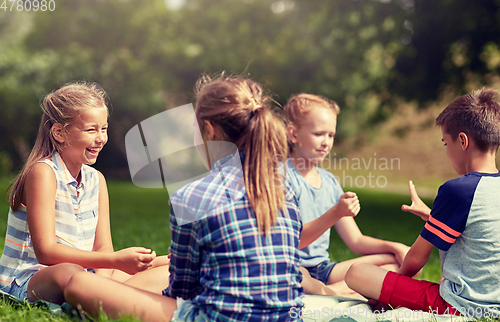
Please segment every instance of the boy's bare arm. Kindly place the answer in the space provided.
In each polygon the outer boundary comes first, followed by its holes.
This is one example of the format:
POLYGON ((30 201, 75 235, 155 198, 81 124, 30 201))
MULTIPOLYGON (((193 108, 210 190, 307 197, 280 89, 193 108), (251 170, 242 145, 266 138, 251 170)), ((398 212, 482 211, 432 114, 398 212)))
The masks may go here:
POLYGON ((434 246, 434 245, 429 242, 419 235, 417 239, 408 252, 405 258, 401 267, 398 272, 403 275, 412 277, 416 275, 422 268, 427 262, 434 246))

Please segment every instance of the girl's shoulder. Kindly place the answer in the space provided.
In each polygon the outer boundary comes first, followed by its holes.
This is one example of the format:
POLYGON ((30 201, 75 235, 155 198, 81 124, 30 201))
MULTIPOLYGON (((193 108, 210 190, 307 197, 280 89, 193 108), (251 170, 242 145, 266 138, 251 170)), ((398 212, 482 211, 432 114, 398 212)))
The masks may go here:
POLYGON ((47 163, 45 159, 34 164, 33 167, 28 174, 28 177, 44 177, 53 178, 55 177, 54 168, 53 164, 51 164, 49 160, 47 163))
POLYGON ((44 189, 50 190, 49 187, 56 186, 57 179, 55 174, 52 168, 47 163, 43 162, 37 162, 32 168, 27 175, 26 180, 26 185, 32 187, 36 189, 44 189))
POLYGON ((54 172, 58 172, 57 171, 62 169, 62 166, 63 162, 61 158, 58 153, 56 153, 51 156, 45 158, 37 162, 35 165, 40 164, 45 164, 52 168, 54 172))

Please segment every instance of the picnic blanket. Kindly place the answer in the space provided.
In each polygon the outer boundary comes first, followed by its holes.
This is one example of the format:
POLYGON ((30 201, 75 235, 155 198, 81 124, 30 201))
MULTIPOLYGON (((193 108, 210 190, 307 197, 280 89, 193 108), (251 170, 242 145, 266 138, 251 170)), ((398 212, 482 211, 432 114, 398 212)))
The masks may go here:
MULTIPOLYGON (((373 311, 366 301, 355 298, 336 296, 312 295, 305 295, 303 301, 304 307, 301 311, 292 309, 289 316, 293 319, 299 319, 301 316, 304 322, 384 322, 392 321, 401 322, 423 322, 427 321, 438 322, 465 322, 468 318, 450 315, 438 315, 427 312, 414 311, 404 308, 400 308, 393 310, 389 310, 373 311)), ((32 306, 42 307, 48 309, 52 315, 65 315, 82 319, 78 311, 65 302, 62 306, 41 300, 30 304, 32 306)), ((28 304, 4 292, 0 291, 0 296, 7 302, 14 306, 19 305, 25 305, 28 304)))
POLYGON ((463 322, 469 320, 463 317, 446 314, 442 315, 433 314, 432 312, 415 311, 405 308, 400 308, 392 310, 386 310, 382 309, 373 311, 367 303, 368 301, 355 298, 336 296, 314 295, 305 295, 303 300, 304 306, 301 312, 291 312, 291 317, 294 318, 294 313, 301 314, 304 322, 383 322, 387 321, 406 322, 416 321, 421 322, 429 321, 436 322, 463 322))

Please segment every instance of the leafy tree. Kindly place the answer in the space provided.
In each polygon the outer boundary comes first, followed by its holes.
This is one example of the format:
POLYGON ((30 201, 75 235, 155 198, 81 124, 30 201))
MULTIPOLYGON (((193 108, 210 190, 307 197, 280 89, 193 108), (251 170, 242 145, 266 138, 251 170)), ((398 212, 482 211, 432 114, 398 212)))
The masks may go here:
POLYGON ((415 99, 423 102, 434 99, 446 88, 452 88, 458 91, 464 91, 467 83, 473 75, 479 78, 479 83, 488 84, 488 76, 493 72, 498 73, 498 44, 500 40, 500 22, 498 18, 500 11, 500 2, 493 0, 479 0, 475 1, 459 0, 415 0, 414 10, 408 18, 407 27, 412 31, 411 40, 398 57, 395 68, 390 78, 390 90, 408 99, 415 99))
POLYGON ((0 121, 0 136, 10 139, 1 141, 0 150, 12 156, 13 164, 20 164, 33 141, 40 115, 39 100, 48 92, 71 80, 86 79, 100 83, 109 94, 112 107, 108 145, 97 164, 111 173, 119 169, 127 176, 124 142, 125 133, 137 123, 165 109, 193 102, 193 83, 202 72, 215 73, 223 70, 235 74, 246 73, 269 88, 277 102, 285 104, 291 94, 302 92, 324 95, 338 102, 342 112, 338 138, 356 137, 375 123, 390 116, 395 107, 392 98, 399 97, 424 101, 435 98, 446 85, 461 90, 474 74, 484 83, 499 70, 500 60, 497 0, 338 0, 186 0, 175 10, 167 8, 163 0, 69 0, 57 3, 54 12, 20 13, 0 12, 0 55, 0 105, 5 116, 0 121))

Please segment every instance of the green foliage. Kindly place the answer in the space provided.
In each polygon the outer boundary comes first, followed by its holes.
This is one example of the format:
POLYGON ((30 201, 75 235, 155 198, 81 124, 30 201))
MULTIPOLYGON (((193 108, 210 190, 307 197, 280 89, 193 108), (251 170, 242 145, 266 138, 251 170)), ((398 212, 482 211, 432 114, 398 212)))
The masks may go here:
POLYGON ((338 102, 342 112, 338 129, 337 142, 347 137, 357 137, 378 122, 389 117, 396 108, 396 98, 415 99, 423 103, 449 88, 462 92, 473 80, 475 85, 487 84, 498 75, 500 65, 498 1, 436 0, 314 0, 186 0, 177 10, 169 9, 163 0, 69 0, 56 3, 56 11, 34 12, 0 11, 0 104, 3 113, 0 124, 0 150, 8 153, 15 168, 19 169, 34 141, 40 116, 39 101, 45 94, 71 80, 86 79, 99 82, 109 94, 113 112, 110 118, 109 143, 96 166, 111 176, 127 177, 124 138, 128 130, 139 122, 167 108, 183 105, 192 101, 194 82, 202 72, 215 73, 223 70, 235 74, 248 74, 269 88, 278 103, 283 104, 293 93, 306 92, 324 95, 338 102))
POLYGON ((0 12, 6 19, 0 37, 8 49, 0 53, 0 100, 5 116, 0 123, 0 136, 9 138, 0 147, 11 155, 18 168, 33 142, 40 113, 37 102, 47 93, 70 80, 87 79, 99 82, 108 92, 113 110, 110 120, 109 142, 97 165, 112 175, 121 174, 115 169, 126 167, 124 143, 124 135, 134 125, 166 108, 182 105, 191 101, 194 82, 201 72, 249 73, 251 77, 263 82, 274 94, 277 101, 283 105, 291 94, 304 91, 324 95, 338 101, 342 107, 345 121, 339 127, 340 136, 353 135, 376 115, 381 102, 375 91, 381 88, 379 84, 388 74, 401 47, 399 40, 400 26, 405 13, 398 3, 384 3, 373 1, 327 1, 222 0, 216 1, 191 0, 178 10, 169 10, 161 0, 104 0, 72 1, 58 2, 55 12, 0 12))
POLYGON ((444 89, 452 88, 460 92, 466 91, 468 83, 472 81, 478 82, 477 86, 488 84, 493 76, 498 74, 499 66, 495 47, 499 40, 500 22, 497 18, 500 11, 500 5, 499 1, 483 0, 474 1, 462 0, 448 0, 444 1, 424 0, 416 0, 404 26, 406 33, 405 40, 408 44, 397 58, 396 65, 390 79, 390 89, 408 99, 415 99, 423 102, 437 98, 444 89))

